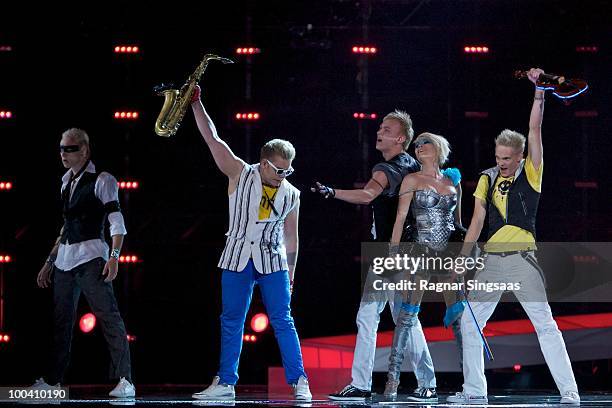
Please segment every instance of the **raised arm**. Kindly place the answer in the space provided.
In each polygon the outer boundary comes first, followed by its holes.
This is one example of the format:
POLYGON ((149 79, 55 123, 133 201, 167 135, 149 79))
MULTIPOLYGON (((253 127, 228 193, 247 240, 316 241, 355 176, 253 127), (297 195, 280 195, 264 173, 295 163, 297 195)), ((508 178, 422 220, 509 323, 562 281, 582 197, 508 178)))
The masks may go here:
POLYGON ((375 198, 379 196, 388 185, 387 177, 383 171, 375 171, 370 179, 362 189, 345 190, 335 189, 325 186, 318 182, 316 182, 314 187, 310 190, 323 194, 326 198, 330 196, 340 200, 355 204, 366 205, 372 202, 375 198))
POLYGON ((399 190, 399 197, 398 208, 391 238, 391 244, 396 245, 400 243, 401 238, 403 231, 405 222, 410 208, 410 204, 416 189, 416 183, 415 179, 412 175, 408 175, 403 180, 399 190))
MULTIPOLYGON (((543 160, 543 149, 541 129, 544 109, 544 90, 536 88, 535 90, 534 99, 530 115, 528 139, 528 153, 536 170, 538 170, 543 160)), ((529 80, 535 84, 540 74, 544 73, 544 71, 538 68, 532 68, 527 73, 529 80)))
POLYGON ((244 161, 237 157, 223 140, 219 138, 214 124, 200 100, 200 88, 197 86, 192 99, 192 107, 198 128, 204 140, 208 146, 212 154, 217 167, 231 180, 238 178, 244 165, 244 161))

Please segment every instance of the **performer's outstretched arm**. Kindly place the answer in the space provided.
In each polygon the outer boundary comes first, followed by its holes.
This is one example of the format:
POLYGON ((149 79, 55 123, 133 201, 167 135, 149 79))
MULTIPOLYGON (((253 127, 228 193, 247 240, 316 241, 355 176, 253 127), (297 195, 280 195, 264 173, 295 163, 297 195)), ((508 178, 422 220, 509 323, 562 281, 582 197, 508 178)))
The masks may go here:
POLYGON ((200 89, 199 85, 194 92, 191 105, 195 116, 198 128, 204 140, 208 146, 212 154, 218 168, 231 180, 237 179, 240 175, 241 171, 244 166, 244 161, 236 156, 225 142, 219 138, 214 124, 200 100, 200 89))
POLYGON ((299 199, 296 207, 289 213, 285 220, 284 229, 285 241, 289 271, 289 276, 291 288, 292 290, 295 273, 295 268, 297 261, 299 245, 298 223, 299 219, 299 199))
POLYGON ((388 181, 384 171, 375 171, 370 179, 362 189, 345 190, 335 189, 325 186, 318 182, 316 182, 314 187, 310 190, 323 194, 326 198, 330 196, 334 198, 354 204, 365 205, 369 204, 381 194, 384 189, 388 186, 388 181))
MULTIPOLYGON (((543 150, 541 129, 544 109, 544 91, 540 89, 536 88, 532 107, 530 115, 528 139, 528 152, 535 169, 539 169, 543 159, 543 150)), ((535 84, 540 74, 544 73, 543 70, 536 68, 532 68, 527 73, 529 80, 535 84)))

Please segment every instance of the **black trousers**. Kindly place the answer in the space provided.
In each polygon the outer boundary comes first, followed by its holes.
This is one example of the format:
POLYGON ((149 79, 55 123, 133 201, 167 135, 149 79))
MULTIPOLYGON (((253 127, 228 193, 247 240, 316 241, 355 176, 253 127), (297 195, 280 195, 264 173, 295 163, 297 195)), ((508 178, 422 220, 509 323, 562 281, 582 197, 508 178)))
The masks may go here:
POLYGON ((48 379, 50 384, 62 382, 70 360, 70 352, 73 333, 76 320, 76 311, 80 295, 82 291, 96 318, 100 324, 109 350, 111 359, 109 373, 110 379, 115 380, 125 376, 131 383, 131 368, 129 347, 126 330, 114 294, 111 282, 105 282, 102 272, 106 262, 101 258, 97 258, 66 271, 54 268, 54 340, 51 371, 48 379))

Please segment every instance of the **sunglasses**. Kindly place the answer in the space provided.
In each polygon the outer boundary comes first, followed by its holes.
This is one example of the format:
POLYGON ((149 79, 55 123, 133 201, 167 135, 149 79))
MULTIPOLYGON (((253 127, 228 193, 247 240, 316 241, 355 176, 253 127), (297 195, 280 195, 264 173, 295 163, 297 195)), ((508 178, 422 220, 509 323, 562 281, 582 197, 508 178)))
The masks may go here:
POLYGON ((68 153, 77 152, 80 150, 80 145, 60 145, 60 152, 68 153))
POLYGON ((287 177, 293 173, 295 171, 291 166, 287 169, 283 169, 276 167, 273 163, 266 159, 267 163, 273 168, 276 174, 277 175, 283 177, 287 177))
POLYGON ((428 144, 432 144, 432 142, 426 139, 420 139, 414 143, 414 144, 415 149, 417 149, 424 145, 428 144))

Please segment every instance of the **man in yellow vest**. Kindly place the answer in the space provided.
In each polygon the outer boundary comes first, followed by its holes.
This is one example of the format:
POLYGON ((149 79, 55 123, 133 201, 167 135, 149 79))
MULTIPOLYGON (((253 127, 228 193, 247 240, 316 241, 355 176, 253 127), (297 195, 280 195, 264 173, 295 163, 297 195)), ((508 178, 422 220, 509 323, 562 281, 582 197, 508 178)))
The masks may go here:
MULTIPOLYGON (((475 193, 475 205, 472 219, 461 254, 468 255, 480 235, 486 218, 488 217, 487 241, 484 248, 486 255, 485 268, 478 272, 474 279, 480 282, 511 284, 521 283, 520 289, 513 291, 535 328, 543 355, 561 395, 561 403, 576 404, 580 402, 577 386, 563 338, 554 320, 546 298, 544 278, 535 258, 536 240, 535 225, 543 172, 543 152, 541 130, 544 106, 544 90, 536 87, 529 125, 527 158, 523 159, 526 138, 517 132, 506 129, 499 134, 495 141, 495 155, 497 166, 482 172, 475 193)), ((464 390, 448 397, 447 402, 466 404, 488 404, 486 379, 484 373, 483 345, 473 316, 467 313, 462 316, 464 390)), ((483 328, 493 313, 504 291, 471 290, 469 297, 474 315, 479 327, 483 328)), ((535 84, 543 70, 535 68, 528 71, 528 78, 535 84)))

